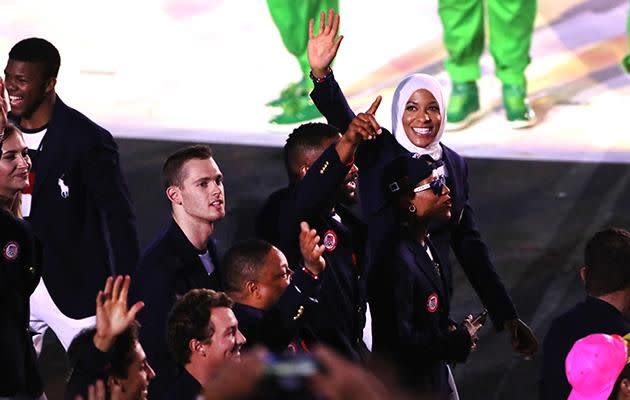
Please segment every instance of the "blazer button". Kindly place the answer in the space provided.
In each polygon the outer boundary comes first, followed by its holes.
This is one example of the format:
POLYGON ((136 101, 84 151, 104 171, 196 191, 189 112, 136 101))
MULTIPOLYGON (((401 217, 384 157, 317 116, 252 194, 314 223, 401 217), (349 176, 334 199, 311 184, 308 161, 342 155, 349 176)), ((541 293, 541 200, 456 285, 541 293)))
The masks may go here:
POLYGON ((300 306, 296 314, 293 318, 294 321, 298 319, 303 315, 304 311, 304 307, 302 306, 300 306))

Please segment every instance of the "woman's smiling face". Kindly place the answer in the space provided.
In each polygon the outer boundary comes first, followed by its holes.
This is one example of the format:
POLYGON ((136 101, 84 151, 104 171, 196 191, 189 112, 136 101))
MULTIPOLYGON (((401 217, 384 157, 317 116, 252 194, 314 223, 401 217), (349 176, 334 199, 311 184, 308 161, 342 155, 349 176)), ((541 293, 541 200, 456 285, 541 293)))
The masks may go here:
POLYGON ((405 133, 413 145, 424 148, 431 144, 440 130, 442 119, 439 104, 433 94, 425 89, 418 89, 410 96, 405 105, 404 111, 402 115, 402 123, 405 133))

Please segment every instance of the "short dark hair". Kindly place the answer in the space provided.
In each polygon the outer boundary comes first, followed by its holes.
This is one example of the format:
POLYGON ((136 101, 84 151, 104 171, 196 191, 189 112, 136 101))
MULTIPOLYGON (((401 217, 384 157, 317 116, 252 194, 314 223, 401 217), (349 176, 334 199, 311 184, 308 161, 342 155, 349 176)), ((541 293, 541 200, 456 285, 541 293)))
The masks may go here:
POLYGON ((17 61, 37 63, 42 64, 44 68, 45 78, 55 78, 57 77, 60 65, 60 55, 56 47, 51 43, 45 39, 32 37, 32 38, 23 39, 13 46, 9 53, 9 59, 17 61))
MULTIPOLYGON (((120 334, 116 336, 111 348, 108 352, 108 356, 110 361, 105 370, 97 374, 99 379, 105 380, 108 376, 113 376, 121 378, 127 378, 129 368, 133 360, 133 350, 136 344, 139 343, 139 324, 135 321, 120 334)), ((91 344, 97 328, 93 327, 81 331, 73 340, 68 349, 68 357, 70 362, 70 366, 74 369, 79 361, 93 344, 91 344)))
POLYGON ((585 282, 586 290, 590 295, 599 296, 628 288, 630 287, 630 232, 624 229, 616 228, 608 228, 597 233, 589 240, 586 246, 584 255, 585 267, 585 282))
POLYGON ((242 290, 245 282, 249 280, 255 280, 258 276, 260 269, 264 264, 265 258, 272 249, 272 245, 266 241, 258 239, 249 239, 240 242, 232 246, 226 253, 222 264, 223 280, 226 291, 231 292, 238 292, 242 290))
POLYGON ((322 145, 324 140, 338 137, 339 133, 338 129, 331 125, 322 123, 306 123, 293 130, 287 139, 284 148, 284 161, 286 170, 290 180, 294 180, 297 174, 297 170, 300 166, 301 159, 306 152, 322 150, 322 145))
POLYGON ((191 339, 204 340, 212 337, 215 329, 210 317, 213 308, 222 307, 232 308, 233 302, 224 292, 218 292, 208 289, 192 289, 176 302, 169 314, 167 325, 167 337, 168 347, 177 362, 182 366, 187 364, 190 360, 191 352, 189 348, 189 343, 191 339))
POLYGON ((169 156, 163 166, 162 174, 164 189, 166 189, 171 186, 176 186, 180 187, 184 178, 182 172, 183 166, 188 160, 197 159, 203 160, 212 158, 213 154, 211 147, 207 145, 193 145, 179 150, 169 156))

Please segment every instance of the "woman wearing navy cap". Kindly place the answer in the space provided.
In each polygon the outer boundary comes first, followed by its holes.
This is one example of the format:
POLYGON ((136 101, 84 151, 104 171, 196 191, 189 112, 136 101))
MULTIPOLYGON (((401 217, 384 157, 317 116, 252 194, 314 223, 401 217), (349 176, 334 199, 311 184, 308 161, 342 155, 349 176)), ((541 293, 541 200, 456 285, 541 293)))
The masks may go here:
POLYGON ((388 258, 388 273, 381 277, 381 295, 374 298, 374 315, 379 321, 374 333, 380 340, 375 352, 397 367, 402 383, 413 390, 432 394, 442 398, 457 398, 457 392, 447 362, 464 362, 477 341, 477 331, 483 323, 468 316, 459 326, 449 318, 449 307, 451 292, 447 284, 439 254, 429 238, 429 226, 433 223, 448 220, 451 216, 452 202, 449 189, 446 185, 441 161, 433 162, 430 157, 404 155, 395 159, 384 168, 382 191, 394 218, 396 229, 393 235, 394 246, 388 258))

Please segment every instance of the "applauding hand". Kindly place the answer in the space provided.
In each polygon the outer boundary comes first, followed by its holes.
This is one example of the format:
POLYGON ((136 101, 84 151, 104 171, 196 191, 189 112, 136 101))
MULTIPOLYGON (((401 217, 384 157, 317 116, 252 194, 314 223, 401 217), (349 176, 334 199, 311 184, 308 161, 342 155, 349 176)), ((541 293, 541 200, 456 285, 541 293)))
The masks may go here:
POLYGON ((320 237, 314 229, 310 229, 308 223, 303 221, 300 225, 301 232, 299 238, 301 254, 304 260, 305 267, 316 276, 324 270, 326 265, 325 261, 322 255, 325 249, 323 245, 319 245, 320 237))

